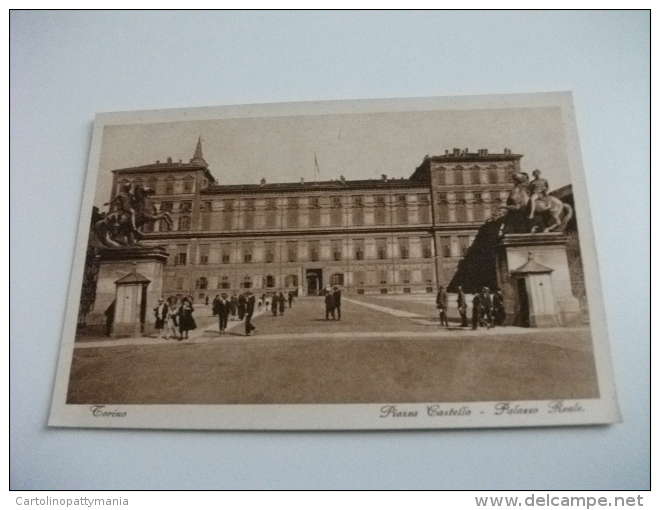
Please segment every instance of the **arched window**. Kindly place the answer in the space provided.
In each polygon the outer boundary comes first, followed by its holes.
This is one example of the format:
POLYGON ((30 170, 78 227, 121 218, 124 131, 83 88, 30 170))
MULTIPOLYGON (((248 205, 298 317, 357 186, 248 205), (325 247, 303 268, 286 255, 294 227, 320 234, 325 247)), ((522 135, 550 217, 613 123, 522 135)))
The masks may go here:
POLYGON ((169 223, 165 220, 163 219, 159 221, 159 231, 162 232, 166 232, 171 231, 171 227, 169 223))
POLYGON ((181 231, 185 231, 190 230, 191 222, 191 220, 189 216, 180 216, 178 222, 178 230, 181 231))
POLYGON ((250 276, 248 275, 246 275, 243 279, 241 284, 242 288, 248 289, 252 287, 252 280, 250 276))
POLYGON ((330 284, 333 286, 337 285, 338 286, 343 286, 344 282, 344 277, 343 273, 334 273, 333 275, 332 273, 330 280, 330 284))
POLYGON ((208 285, 208 281, 206 277, 201 277, 196 280, 195 288, 198 289, 202 290, 207 289, 208 285))
POLYGON ((275 277, 272 275, 266 275, 264 279, 264 286, 268 288, 272 288, 275 287, 275 277))
POLYGON ((294 274, 290 274, 292 275, 287 275, 285 278, 285 286, 288 287, 297 287, 298 285, 298 276, 294 274))

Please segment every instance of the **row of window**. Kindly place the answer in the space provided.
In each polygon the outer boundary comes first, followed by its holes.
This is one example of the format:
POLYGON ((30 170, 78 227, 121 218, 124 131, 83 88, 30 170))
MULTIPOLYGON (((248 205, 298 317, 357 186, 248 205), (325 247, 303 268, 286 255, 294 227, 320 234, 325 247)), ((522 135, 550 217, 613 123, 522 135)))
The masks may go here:
POLYGON ((435 173, 437 184, 443 185, 495 184, 508 182, 510 176, 514 169, 513 165, 505 168, 495 166, 485 167, 474 166, 469 168, 464 168, 459 165, 450 169, 443 167, 438 167, 435 173))
POLYGON ((161 179, 154 176, 146 178, 138 177, 134 179, 124 178, 118 181, 119 186, 126 184, 132 184, 135 186, 145 186, 150 188, 160 195, 183 194, 193 193, 195 190, 195 178, 190 175, 180 178, 176 178, 171 176, 161 179))
MULTIPOLYGON (((352 287, 360 287, 370 285, 407 284, 418 284, 433 285, 433 269, 427 267, 419 271, 417 278, 414 278, 414 272, 409 269, 400 269, 395 271, 385 268, 369 271, 352 271, 352 287)), ((276 275, 268 274, 261 277, 258 285, 255 277, 248 275, 232 278, 228 275, 217 275, 215 288, 219 290, 228 290, 236 288, 247 289, 257 287, 265 289, 274 289, 277 285, 276 275)), ((331 286, 342 286, 346 284, 345 274, 341 272, 331 273, 328 281, 331 286)), ((283 286, 287 288, 298 287, 300 282, 297 274, 290 274, 283 277, 283 286)), ((210 289, 209 277, 201 276, 195 280, 194 290, 206 290, 210 289)), ((185 277, 176 277, 174 287, 178 290, 184 290, 185 277)))
MULTIPOLYGON (((352 239, 349 256, 348 252, 349 247, 345 240, 338 239, 330 240, 329 255, 322 257, 321 240, 301 241, 287 241, 279 249, 280 253, 278 258, 278 247, 274 241, 263 242, 263 259, 259 261, 267 264, 282 261, 290 262, 330 260, 334 261, 351 260, 361 261, 366 259, 385 260, 390 258, 407 259, 412 258, 410 237, 400 237, 394 243, 388 242, 388 238, 375 238, 373 251, 370 257, 366 257, 365 239, 352 239)), ((235 247, 230 243, 222 243, 213 255, 215 260, 211 261, 211 244, 199 244, 198 265, 206 265, 212 263, 228 264, 233 263, 249 263, 258 262, 255 258, 255 243, 251 241, 242 241, 235 247)), ((465 256, 471 243, 471 236, 457 236, 453 250, 451 237, 443 236, 440 240, 439 250, 442 257, 465 256)), ((182 244, 177 246, 176 252, 170 258, 170 263, 176 265, 188 265, 188 245, 182 244)), ((417 256, 428 259, 433 257, 433 245, 431 237, 421 237, 419 241, 419 251, 417 256)))

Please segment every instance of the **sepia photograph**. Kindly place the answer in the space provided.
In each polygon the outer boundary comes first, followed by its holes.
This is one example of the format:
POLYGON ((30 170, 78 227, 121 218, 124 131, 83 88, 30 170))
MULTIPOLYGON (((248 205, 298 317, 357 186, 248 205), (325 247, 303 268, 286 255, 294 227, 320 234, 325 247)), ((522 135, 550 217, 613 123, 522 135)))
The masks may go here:
POLYGON ((99 114, 95 123, 60 360, 50 424, 64 426, 187 428, 423 428, 610 423, 618 420, 591 225, 570 93, 280 104, 99 114))

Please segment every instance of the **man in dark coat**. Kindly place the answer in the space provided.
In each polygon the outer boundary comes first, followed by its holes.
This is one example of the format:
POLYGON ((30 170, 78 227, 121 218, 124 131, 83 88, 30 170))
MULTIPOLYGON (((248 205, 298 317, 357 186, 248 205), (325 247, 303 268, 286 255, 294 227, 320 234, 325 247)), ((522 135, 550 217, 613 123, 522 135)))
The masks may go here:
POLYGON ((245 316, 245 335, 250 336, 252 331, 253 331, 257 328, 252 324, 251 320, 254 313, 255 303, 256 300, 254 296, 251 291, 246 291, 245 316))
POLYGON ((293 291, 289 291, 288 296, 288 300, 289 308, 292 308, 292 306, 294 298, 294 293, 293 291))
POLYGON ((233 321, 235 319, 237 310, 237 298, 235 294, 233 294, 230 299, 229 304, 229 309, 230 315, 233 321))
POLYGON ((485 326, 489 329, 492 325, 492 300, 489 288, 487 287, 483 287, 480 297, 481 313, 481 325, 485 326))
POLYGON ((284 315, 286 300, 284 294, 280 291, 278 296, 278 300, 279 308, 280 315, 284 315))
POLYGON ((341 292, 340 290, 336 285, 333 289, 334 306, 337 316, 337 320, 341 320, 341 292))
POLYGON ((217 309, 220 299, 219 295, 216 295, 212 303, 212 313, 214 316, 219 314, 218 313, 217 309))
POLYGON ((335 303, 334 294, 328 289, 325 294, 325 319, 328 321, 331 315, 333 320, 335 319, 335 303))
POLYGON ((438 293, 436 299, 436 305, 439 311, 440 325, 443 326, 449 327, 447 316, 448 295, 446 291, 443 286, 439 286, 438 293))
POLYGON ((457 303, 458 311, 460 315, 461 319, 461 327, 468 327, 467 310, 467 301, 465 295, 461 286, 458 286, 457 293, 457 303))
POLYGON ((273 316, 277 316, 279 298, 277 293, 273 293, 273 294, 271 298, 271 309, 273 316))
POLYGON ((473 306, 472 309, 472 330, 476 330, 480 324, 481 318, 481 311, 480 294, 475 292, 472 303, 473 306))
POLYGON ((495 325, 503 325, 506 317, 506 314, 504 306, 504 300, 503 296, 502 291, 498 289, 493 296, 493 317, 495 325))
POLYGON ((219 331, 222 336, 226 331, 229 313, 229 302, 227 299, 227 295, 223 293, 221 299, 218 299, 218 302, 214 301, 214 315, 218 315, 219 327, 219 331))
POLYGON ((244 293, 243 293, 239 295, 238 300, 237 309, 238 307, 238 317, 239 321, 243 320, 246 310, 246 297, 244 293))

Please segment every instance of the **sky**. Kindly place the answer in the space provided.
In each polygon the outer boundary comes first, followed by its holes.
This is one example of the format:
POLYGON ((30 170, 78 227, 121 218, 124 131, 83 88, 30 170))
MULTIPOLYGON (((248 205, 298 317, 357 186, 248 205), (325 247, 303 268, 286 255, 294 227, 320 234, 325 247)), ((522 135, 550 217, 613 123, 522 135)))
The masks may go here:
POLYGON ((382 173, 392 177, 408 177, 427 154, 440 155, 454 147, 469 148, 471 152, 483 148, 500 154, 506 146, 522 156, 521 165, 523 170, 541 169, 553 189, 570 183, 568 164, 560 109, 552 107, 477 110, 308 115, 184 121, 160 123, 113 125, 104 127, 95 205, 100 205, 109 198, 112 174, 110 170, 164 161, 169 157, 186 162, 192 157, 198 136, 202 138, 204 156, 219 184, 257 184, 263 177, 269 182, 298 182, 302 178, 310 182, 316 179, 314 157, 318 160, 320 180, 338 179, 342 174, 348 179, 378 178, 382 173))

